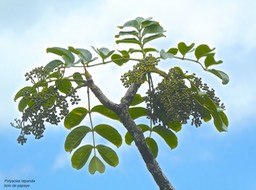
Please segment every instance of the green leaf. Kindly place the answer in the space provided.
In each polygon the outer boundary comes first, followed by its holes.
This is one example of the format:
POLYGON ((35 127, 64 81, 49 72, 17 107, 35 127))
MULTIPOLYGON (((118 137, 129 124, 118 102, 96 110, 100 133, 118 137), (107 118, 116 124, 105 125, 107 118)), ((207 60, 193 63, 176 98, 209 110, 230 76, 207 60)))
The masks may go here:
POLYGON ((121 66, 125 63, 129 61, 130 57, 129 53, 127 52, 129 51, 123 50, 119 50, 119 51, 122 55, 117 54, 113 54, 111 57, 111 60, 118 65, 121 66))
POLYGON ((115 146, 120 147, 122 143, 122 138, 118 131, 116 129, 109 125, 104 124, 100 124, 96 126, 95 125, 94 131, 98 133, 101 136, 107 140, 115 145, 115 146))
POLYGON ((64 79, 58 80, 57 80, 55 84, 56 84, 56 86, 60 92, 67 94, 67 93, 71 92, 72 86, 72 85, 69 79, 65 78, 64 79))
POLYGON ((105 165, 103 163, 98 157, 94 156, 91 160, 89 164, 89 170, 90 174, 94 174, 97 170, 99 173, 104 173, 105 169, 105 165))
POLYGON ((158 52, 158 50, 154 48, 146 48, 142 49, 144 50, 131 48, 127 51, 130 53, 141 53, 145 52, 143 53, 154 52, 158 52))
POLYGON ((33 90, 36 94, 36 92, 34 88, 30 86, 25 86, 27 87, 24 87, 17 92, 14 98, 14 102, 15 101, 19 98, 25 95, 26 91, 27 92, 30 94, 33 90))
POLYGON ((79 146, 81 142, 88 132, 91 132, 91 129, 89 127, 85 126, 80 126, 76 128, 71 131, 66 138, 64 147, 67 152, 71 152, 71 151, 79 146))
POLYGON ((65 117, 64 122, 64 124, 65 128, 70 129, 80 124, 81 122, 85 117, 88 111, 86 111, 88 110, 82 107, 78 107, 74 109, 65 117))
POLYGON ((136 20, 131 20, 126 22, 123 26, 119 26, 118 28, 122 29, 126 27, 132 27, 138 29, 139 29, 139 22, 135 19, 136 20))
POLYGON ((143 39, 143 44, 145 44, 149 42, 158 38, 165 37, 167 37, 163 34, 157 34, 155 35, 154 35, 147 37, 143 39))
MULTIPOLYGON (((127 132, 125 136, 125 141, 127 145, 131 145, 132 141, 133 143, 133 138, 129 132, 127 132)), ((139 124, 138 127, 140 127, 143 133, 150 130, 150 127, 144 124, 139 124)))
POLYGON ((152 21, 152 17, 151 17, 147 19, 146 19, 143 21, 141 23, 142 28, 144 28, 151 25, 158 24, 160 24, 158 22, 154 21, 152 21))
MULTIPOLYGON (((214 124, 216 128, 219 132, 227 131, 227 126, 228 125, 224 124, 228 122, 226 120, 225 123, 224 123, 222 119, 223 115, 224 117, 227 115, 223 114, 225 115, 221 114, 221 115, 216 111, 212 112, 211 112, 214 122, 214 124)), ((226 119, 228 118, 223 118, 226 119)))
POLYGON ((91 110, 91 112, 96 112, 109 118, 114 120, 118 120, 119 122, 119 118, 117 114, 111 110, 106 107, 102 105, 96 105, 98 106, 94 106, 91 110))
POLYGON ((226 115, 223 111, 219 111, 218 113, 220 116, 223 122, 226 127, 227 128, 229 124, 228 117, 226 115))
POLYGON ((170 127, 173 131, 178 132, 182 129, 182 123, 177 121, 175 122, 170 122, 169 127, 169 129, 170 127))
POLYGON ((98 49, 100 56, 104 59, 108 58, 110 56, 114 53, 114 50, 111 51, 107 48, 102 48, 98 49))
POLYGON ((24 112, 23 111, 27 106, 30 100, 30 99, 23 97, 20 101, 18 105, 18 109, 20 112, 24 112))
POLYGON ((213 74, 218 77, 222 80, 222 84, 224 84, 224 85, 228 83, 229 81, 229 76, 224 72, 219 70, 213 69, 208 69, 207 71, 213 74))
POLYGON ((141 45, 141 42, 135 38, 123 38, 125 39, 117 40, 116 41, 117 44, 122 43, 129 43, 134 44, 141 45))
POLYGON ((224 62, 220 60, 218 61, 216 61, 214 57, 215 54, 213 53, 208 55, 207 54, 205 61, 204 59, 204 64, 207 69, 209 66, 220 64, 224 62))
POLYGON ((178 49, 179 51, 183 56, 184 58, 185 54, 186 54, 190 51, 191 51, 195 44, 193 42, 191 45, 187 46, 184 42, 180 42, 178 45, 178 49))
POLYGON ((124 139, 125 137, 125 142, 127 145, 131 145, 132 141, 133 143, 133 138, 129 132, 126 133, 124 139))
POLYGON ((144 36, 148 34, 153 34, 153 33, 157 34, 155 33, 161 34, 165 32, 162 26, 160 26, 160 24, 156 22, 154 23, 153 23, 145 27, 142 33, 142 36, 144 36))
POLYGON ((56 59, 56 60, 51 61, 46 65, 45 65, 44 69, 47 70, 52 71, 57 67, 60 65, 65 64, 60 60, 56 59))
POLYGON ((160 57, 165 60, 165 59, 170 58, 170 59, 174 57, 175 56, 171 53, 168 53, 163 50, 161 50, 160 53, 160 57))
POLYGON ((151 52, 158 52, 158 50, 154 48, 145 48, 142 50, 146 53, 151 52))
POLYGON ((73 48, 71 45, 69 48, 68 46, 68 50, 78 55, 78 57, 86 63, 91 61, 92 60, 92 56, 91 52, 86 49, 77 48, 73 48))
POLYGON ((153 138, 147 137, 146 140, 146 142, 152 154, 153 154, 154 158, 156 158, 158 154, 158 146, 156 142, 153 138))
POLYGON ((131 35, 137 37, 138 37, 138 32, 133 30, 134 31, 120 31, 118 35, 114 36, 117 38, 119 38, 121 36, 131 35))
POLYGON ((136 94, 133 99, 131 103, 131 106, 135 106, 143 102, 144 102, 144 98, 139 94, 136 94))
POLYGON ((72 166, 76 169, 80 169, 85 165, 87 161, 90 156, 91 152, 93 148, 93 146, 91 145, 85 145, 77 149, 74 153, 71 158, 72 166))
POLYGON ((59 71, 55 71, 57 72, 54 72, 48 75, 47 78, 54 78, 58 79, 61 78, 61 73, 59 71))
POLYGON ((114 167, 118 165, 119 161, 119 159, 115 151, 109 147, 104 145, 97 145, 96 147, 99 153, 105 162, 109 164, 109 165, 114 167))
POLYGON ((127 60, 123 60, 122 56, 118 54, 114 54, 111 56, 111 60, 119 66, 122 66, 126 61, 127 60))
POLYGON ((204 101, 204 105, 208 110, 212 111, 216 111, 217 110, 217 106, 216 105, 211 98, 207 95, 203 96, 204 101))
POLYGON ((178 140, 176 136, 171 130, 166 128, 162 126, 155 126, 153 129, 154 133, 155 132, 163 138, 163 139, 171 149, 172 149, 176 148, 178 144, 178 140))
POLYGON ((73 78, 78 85, 84 84, 83 80, 84 82, 84 80, 82 76, 79 72, 75 72, 74 74, 73 72, 73 78))
POLYGON ((153 18, 151 17, 150 17, 146 19, 145 19, 142 17, 136 17, 136 19, 135 19, 139 24, 139 25, 143 24, 141 23, 147 20, 151 20, 153 18))
POLYGON ((92 61, 92 55, 90 51, 86 49, 82 49, 78 48, 77 51, 79 51, 78 57, 82 60, 84 60, 84 62, 88 62, 92 61))
POLYGON ((202 117, 205 123, 206 122, 207 122, 211 120, 212 119, 211 114, 211 112, 203 106, 201 107, 202 117))
POLYGON ((33 89, 35 89, 39 87, 46 87, 47 89, 48 85, 48 84, 49 83, 44 80, 39 80, 38 82, 34 84, 33 89))
POLYGON ((50 48, 47 48, 46 51, 47 53, 51 52, 49 53, 53 53, 62 57, 67 65, 70 65, 74 63, 75 59, 74 55, 71 52, 64 48, 58 47, 54 47, 50 48))
POLYGON ((178 49, 176 48, 171 48, 166 52, 174 55, 176 55, 178 53, 178 49))
POLYGON ((130 116, 131 114, 132 119, 134 120, 140 117, 147 116, 147 109, 143 107, 131 107, 133 108, 129 108, 129 111, 128 109, 130 116))
POLYGON ((206 56, 211 53, 211 52, 215 50, 215 48, 211 49, 210 49, 208 45, 204 44, 200 45, 195 49, 195 55, 198 61, 201 57, 202 57, 206 56))

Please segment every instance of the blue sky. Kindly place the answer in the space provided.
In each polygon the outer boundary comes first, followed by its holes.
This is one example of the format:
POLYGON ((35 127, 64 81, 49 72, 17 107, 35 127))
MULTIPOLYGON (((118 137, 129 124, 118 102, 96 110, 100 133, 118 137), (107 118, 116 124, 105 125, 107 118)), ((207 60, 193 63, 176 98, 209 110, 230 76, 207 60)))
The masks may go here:
MULTIPOLYGON (((51 54, 46 54, 45 48, 55 46, 70 46, 88 48, 92 45, 100 47, 118 48, 114 43, 114 36, 117 31, 116 26, 138 16, 147 17, 151 16, 162 24, 167 31, 167 38, 159 40, 155 45, 164 49, 174 46, 180 41, 200 43, 206 43, 213 47, 217 47, 217 57, 225 61, 219 68, 228 73, 231 79, 230 83, 226 86, 222 86, 220 81, 210 76, 206 76, 206 81, 216 89, 217 94, 225 103, 230 122, 229 131, 225 133, 218 133, 210 122, 197 129, 186 124, 178 134, 179 144, 175 150, 169 150, 167 146, 160 141, 160 149, 158 160, 160 165, 177 190, 186 190, 190 189, 205 190, 226 189, 238 190, 243 189, 247 190, 256 189, 256 142, 255 138, 256 100, 255 76, 256 30, 255 14, 256 2, 252 0, 218 0, 200 1, 178 0, 141 1, 133 0, 126 1, 110 0, 102 0, 88 1, 76 0, 72 1, 56 0, 35 1, 31 0, 0 0, 0 44, 1 64, 0 86, 2 92, 0 96, 0 149, 2 150, 0 166, 0 189, 3 189, 4 179, 36 179, 35 183, 31 184, 30 190, 56 189, 97 190, 106 189, 120 189, 124 190, 133 189, 158 189, 133 144, 130 148, 125 144, 117 150, 121 163, 115 168, 107 167, 106 172, 102 174, 90 175, 86 166, 78 171, 71 167, 70 155, 64 151, 63 145, 68 131, 62 126, 49 126, 45 133, 45 137, 38 141, 30 138, 24 146, 20 146, 16 141, 19 131, 11 127, 9 123, 15 118, 20 116, 13 98, 17 90, 25 85, 24 73, 37 66, 44 65, 54 58, 51 54)), ((116 67, 96 68, 91 71, 95 80, 106 94, 117 101, 125 90, 120 90, 119 71, 116 67)), ((198 68, 188 67, 193 70, 198 68)), ((203 72, 197 71, 204 76, 203 72)))

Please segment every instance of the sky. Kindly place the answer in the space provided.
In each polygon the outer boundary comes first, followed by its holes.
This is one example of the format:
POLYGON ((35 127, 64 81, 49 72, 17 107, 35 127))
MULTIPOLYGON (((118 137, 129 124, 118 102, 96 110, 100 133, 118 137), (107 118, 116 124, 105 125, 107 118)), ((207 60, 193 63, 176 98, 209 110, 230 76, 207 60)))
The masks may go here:
MULTIPOLYGON (((26 84, 24 74, 35 67, 44 65, 56 57, 46 53, 45 48, 55 46, 66 47, 71 46, 89 49, 91 45, 98 47, 121 48, 115 44, 114 35, 118 33, 117 26, 137 17, 151 17, 159 22, 166 30, 166 38, 160 40, 154 44, 160 49, 169 49, 181 41, 198 44, 205 43, 212 47, 216 47, 216 56, 225 63, 217 67, 230 75, 230 83, 224 87, 219 80, 212 76, 207 76, 195 67, 187 66, 202 75, 210 86, 215 88, 217 94, 225 104, 230 123, 228 132, 220 133, 216 130, 211 122, 203 124, 199 129, 186 124, 177 135, 180 143, 176 149, 171 150, 159 139, 159 155, 157 159, 166 175, 177 190, 213 190, 217 189, 224 190, 256 189, 256 142, 255 137, 256 131, 254 119, 256 119, 255 57, 256 49, 256 2, 252 0, 190 0, 140 0, 121 1, 117 0, 96 0, 92 1, 78 0, 69 1, 65 0, 46 0, 42 1, 24 0, 0 0, 0 64, 1 68, 0 83, 0 149, 2 151, 0 159, 0 189, 13 189, 4 186, 7 180, 34 180, 27 189, 33 190, 54 189, 98 190, 107 189, 117 190, 140 189, 154 190, 158 189, 153 179, 147 170, 135 146, 128 146, 123 143, 122 147, 116 150, 119 156, 120 162, 116 168, 107 167, 104 174, 90 175, 86 166, 80 170, 72 168, 70 160, 71 155, 65 152, 64 147, 65 138, 68 132, 63 126, 48 126, 43 139, 35 140, 30 136, 26 145, 20 146, 16 140, 20 132, 11 127, 10 123, 15 118, 19 118, 20 114, 17 110, 17 105, 13 100, 15 93, 26 84)), ((122 87, 119 79, 122 71, 113 65, 90 70, 96 83, 101 87, 103 92, 117 101, 125 91, 122 87)), ((114 123, 122 133, 124 130, 121 125, 114 123)), ((182 67, 186 68, 185 63, 180 63, 182 67)))

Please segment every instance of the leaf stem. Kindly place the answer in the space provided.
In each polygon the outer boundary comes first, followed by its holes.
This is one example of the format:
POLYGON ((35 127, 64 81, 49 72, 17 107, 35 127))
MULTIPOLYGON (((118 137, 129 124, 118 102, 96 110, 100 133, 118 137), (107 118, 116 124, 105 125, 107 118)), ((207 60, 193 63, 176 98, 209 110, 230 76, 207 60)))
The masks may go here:
POLYGON ((88 104, 88 111, 90 124, 92 133, 92 137, 94 152, 94 156, 96 156, 96 146, 95 139, 94 128, 92 120, 91 112, 90 97, 90 89, 87 85, 87 90, 88 104))
POLYGON ((206 71, 206 69, 203 65, 202 63, 197 60, 196 60, 189 58, 174 56, 172 57, 176 59, 183 60, 193 62, 199 64, 202 68, 202 69, 206 71))

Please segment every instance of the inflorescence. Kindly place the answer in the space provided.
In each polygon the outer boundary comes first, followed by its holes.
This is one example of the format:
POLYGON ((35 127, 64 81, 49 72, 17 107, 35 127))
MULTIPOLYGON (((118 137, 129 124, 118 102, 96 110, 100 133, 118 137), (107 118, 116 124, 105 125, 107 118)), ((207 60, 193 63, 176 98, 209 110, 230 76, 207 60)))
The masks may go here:
POLYGON ((78 92, 72 87, 69 92, 70 93, 64 94, 58 90, 58 86, 54 85, 48 87, 48 85, 45 80, 47 72, 42 67, 33 69, 31 72, 25 74, 26 80, 30 80, 34 84, 35 88, 24 90, 21 95, 23 103, 26 101, 27 105, 23 111, 21 119, 15 119, 15 123, 11 123, 12 126, 21 130, 21 132, 18 138, 18 143, 22 144, 26 143, 27 138, 25 136, 30 134, 34 135, 36 139, 40 139, 43 135, 45 128, 45 121, 53 125, 57 125, 69 112, 69 102, 73 105, 78 103, 80 100, 79 96, 76 93, 78 92))
MULTIPOLYGON (((205 116, 205 113, 201 105, 196 101, 195 96, 197 92, 194 91, 186 85, 184 75, 179 72, 173 67, 169 72, 167 77, 162 80, 157 86, 157 87, 148 91, 145 100, 147 105, 148 115, 155 125, 157 123, 167 126, 172 122, 179 122, 185 125, 191 117, 191 124, 198 127, 202 124, 202 120, 205 116)), ((224 105, 220 104, 220 100, 217 96, 216 98, 214 89, 210 89, 207 85, 202 83, 202 79, 194 76, 190 81, 194 84, 199 91, 205 93, 208 97, 212 99, 216 106, 224 109, 224 105)))

